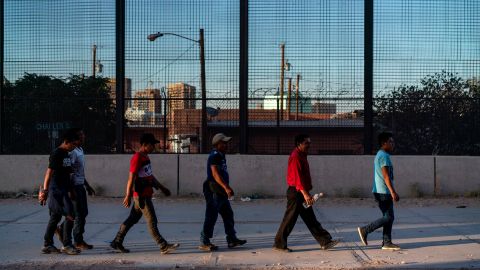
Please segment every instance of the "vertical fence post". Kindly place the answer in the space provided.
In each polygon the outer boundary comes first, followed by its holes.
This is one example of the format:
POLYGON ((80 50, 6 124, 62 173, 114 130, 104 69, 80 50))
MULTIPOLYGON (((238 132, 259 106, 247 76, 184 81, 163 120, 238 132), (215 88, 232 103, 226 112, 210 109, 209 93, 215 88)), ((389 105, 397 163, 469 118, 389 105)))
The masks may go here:
POLYGON ((0 136, 0 154, 3 153, 4 135, 5 123, 4 119, 5 115, 4 110, 5 112, 4 93, 4 55, 4 26, 5 28, 4 19, 4 0, 0 0, 0 81, 0 136))
POLYGON ((364 154, 372 154, 373 128, 373 45, 374 23, 373 19, 374 13, 374 0, 364 0, 364 38, 364 154))
POLYGON ((124 153, 124 107, 125 63, 125 0, 116 0, 115 24, 116 26, 115 32, 116 40, 116 153, 124 153))
POLYGON ((242 154, 246 154, 248 151, 248 82, 248 0, 240 0, 240 39, 239 72, 239 113, 240 143, 240 147, 239 152, 242 154))

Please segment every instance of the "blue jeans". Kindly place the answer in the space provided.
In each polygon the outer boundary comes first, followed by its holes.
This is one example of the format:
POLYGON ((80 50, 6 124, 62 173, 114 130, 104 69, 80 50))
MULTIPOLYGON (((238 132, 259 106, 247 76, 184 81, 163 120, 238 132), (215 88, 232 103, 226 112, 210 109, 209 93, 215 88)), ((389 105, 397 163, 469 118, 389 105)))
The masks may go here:
MULTIPOLYGON (((44 246, 54 245, 53 238, 58 225, 63 217, 68 215, 75 216, 73 210, 73 206, 70 198, 66 190, 51 186, 49 190, 50 194, 48 200, 48 204, 50 217, 44 236, 44 246)), ((63 235, 63 246, 72 246, 72 235, 73 221, 67 220, 66 217, 64 223, 65 225, 61 227, 61 231, 63 235)))
POLYGON ((83 235, 85 231, 86 217, 88 215, 87 194, 84 185, 77 185, 74 187, 75 195, 75 199, 73 203, 75 214, 75 218, 73 230, 73 234, 75 243, 80 243, 84 242, 83 235))
POLYGON ((210 189, 208 181, 205 181, 203 185, 203 191, 206 202, 205 221, 204 219, 203 229, 201 233, 201 240, 203 244, 208 244, 213 236, 214 227, 217 220, 219 214, 221 215, 223 220, 225 232, 227 236, 227 241, 229 242, 234 239, 236 239, 236 232, 234 229, 234 215, 228 198, 222 195, 212 192, 210 189))
POLYGON ((373 193, 375 200, 378 204, 383 216, 380 218, 369 224, 364 227, 366 233, 368 234, 372 232, 381 227, 383 227, 383 243, 391 243, 392 240, 391 233, 394 220, 394 212, 393 201, 391 195, 387 194, 373 193))
MULTIPOLYGON (((58 225, 64 215, 61 214, 50 210, 50 217, 44 236, 44 246, 48 246, 54 244, 53 238, 58 225)), ((67 220, 65 220, 62 227, 63 246, 71 246, 72 244, 72 233, 73 221, 67 220)))
MULTIPOLYGON (((77 244, 84 242, 83 235, 85 231, 86 217, 88 213, 87 194, 84 185, 75 185, 74 187, 75 199, 72 201, 75 217, 73 228, 73 234, 74 242, 77 244)), ((62 223, 60 226, 62 229, 65 223, 62 223)))

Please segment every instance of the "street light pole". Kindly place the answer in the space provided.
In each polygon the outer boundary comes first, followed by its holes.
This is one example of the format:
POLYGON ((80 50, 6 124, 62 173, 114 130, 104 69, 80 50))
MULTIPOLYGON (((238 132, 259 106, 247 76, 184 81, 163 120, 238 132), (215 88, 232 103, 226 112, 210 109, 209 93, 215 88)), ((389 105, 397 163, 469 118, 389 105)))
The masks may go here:
POLYGON ((207 137, 208 136, 207 129, 207 122, 206 99, 206 83, 205 68, 204 33, 204 29, 200 29, 199 34, 199 40, 195 40, 184 36, 173 33, 162 33, 160 32, 153 34, 148 35, 147 38, 148 40, 153 41, 160 37, 167 35, 171 35, 176 36, 180 38, 195 42, 199 44, 200 54, 200 65, 201 71, 200 69, 201 85, 201 102, 202 106, 201 117, 201 128, 202 126, 201 137, 200 152, 205 154, 208 150, 207 137))

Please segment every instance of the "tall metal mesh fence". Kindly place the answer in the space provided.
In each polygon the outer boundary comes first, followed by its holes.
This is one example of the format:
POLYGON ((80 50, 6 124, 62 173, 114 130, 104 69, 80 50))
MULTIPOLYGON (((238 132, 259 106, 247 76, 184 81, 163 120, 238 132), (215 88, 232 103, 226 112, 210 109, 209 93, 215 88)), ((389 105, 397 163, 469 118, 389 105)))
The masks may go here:
POLYGON ((397 152, 403 154, 480 155, 479 103, 480 91, 479 83, 480 63, 480 18, 475 11, 480 9, 480 2, 471 0, 445 1, 402 0, 400 1, 375 1, 374 12, 375 29, 374 38, 374 67, 375 127, 376 131, 389 130, 395 134, 397 141, 397 152))
POLYGON ((290 1, 258 0, 249 2, 249 117, 250 151, 254 153, 289 153, 294 147, 294 135, 300 133, 308 133, 313 139, 311 154, 362 154, 363 126, 362 112, 363 108, 363 1, 350 0, 342 1, 290 1))
MULTIPOLYGON (((248 0, 248 36, 240 36, 241 0, 197 0, 131 1, 105 0, 25 1, 3 0, 3 73, 1 117, 1 152, 7 154, 47 153, 60 143, 61 132, 70 127, 83 127, 87 135, 87 153, 129 152, 138 150, 140 134, 151 131, 160 141, 156 150, 160 153, 207 153, 213 134, 220 132, 233 136, 229 152, 239 152, 242 140, 248 141, 247 154, 286 154, 292 150, 294 135, 308 133, 313 141, 311 154, 364 154, 364 144, 377 144, 365 140, 365 101, 365 48, 365 0, 290 1, 248 0), (241 138, 240 77, 241 38, 248 40, 247 138, 241 138), (119 2, 124 6, 124 66, 115 58, 120 49, 115 39, 120 31, 115 22, 119 2), (118 69, 124 71, 124 112, 117 112, 116 95, 118 69)), ((392 131, 397 139, 397 152, 402 154, 480 155, 480 82, 480 20, 476 13, 480 8, 480 3, 474 0, 442 1, 401 0, 397 1, 373 1, 373 84, 374 134, 384 130, 392 131)))
POLYGON ((115 108, 110 95, 111 83, 110 78, 114 78, 115 62, 115 0, 88 0, 42 1, 28 0, 22 1, 4 0, 4 20, 2 24, 4 35, 4 79, 2 111, 2 152, 17 154, 48 153, 60 143, 62 132, 69 127, 83 127, 88 137, 86 148, 91 153, 105 153, 112 152, 114 148, 115 134, 111 132, 114 127, 115 108))

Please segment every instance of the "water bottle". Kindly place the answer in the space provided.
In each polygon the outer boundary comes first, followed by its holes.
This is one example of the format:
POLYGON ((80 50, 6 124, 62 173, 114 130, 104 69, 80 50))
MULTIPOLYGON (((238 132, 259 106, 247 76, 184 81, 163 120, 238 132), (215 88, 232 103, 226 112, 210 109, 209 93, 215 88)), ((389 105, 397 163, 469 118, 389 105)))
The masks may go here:
MULTIPOLYGON (((313 199, 314 203, 315 202, 324 194, 319 193, 318 194, 314 194, 313 199)), ((308 205, 307 202, 303 202, 303 207, 306 208, 310 207, 312 205, 308 205)))

